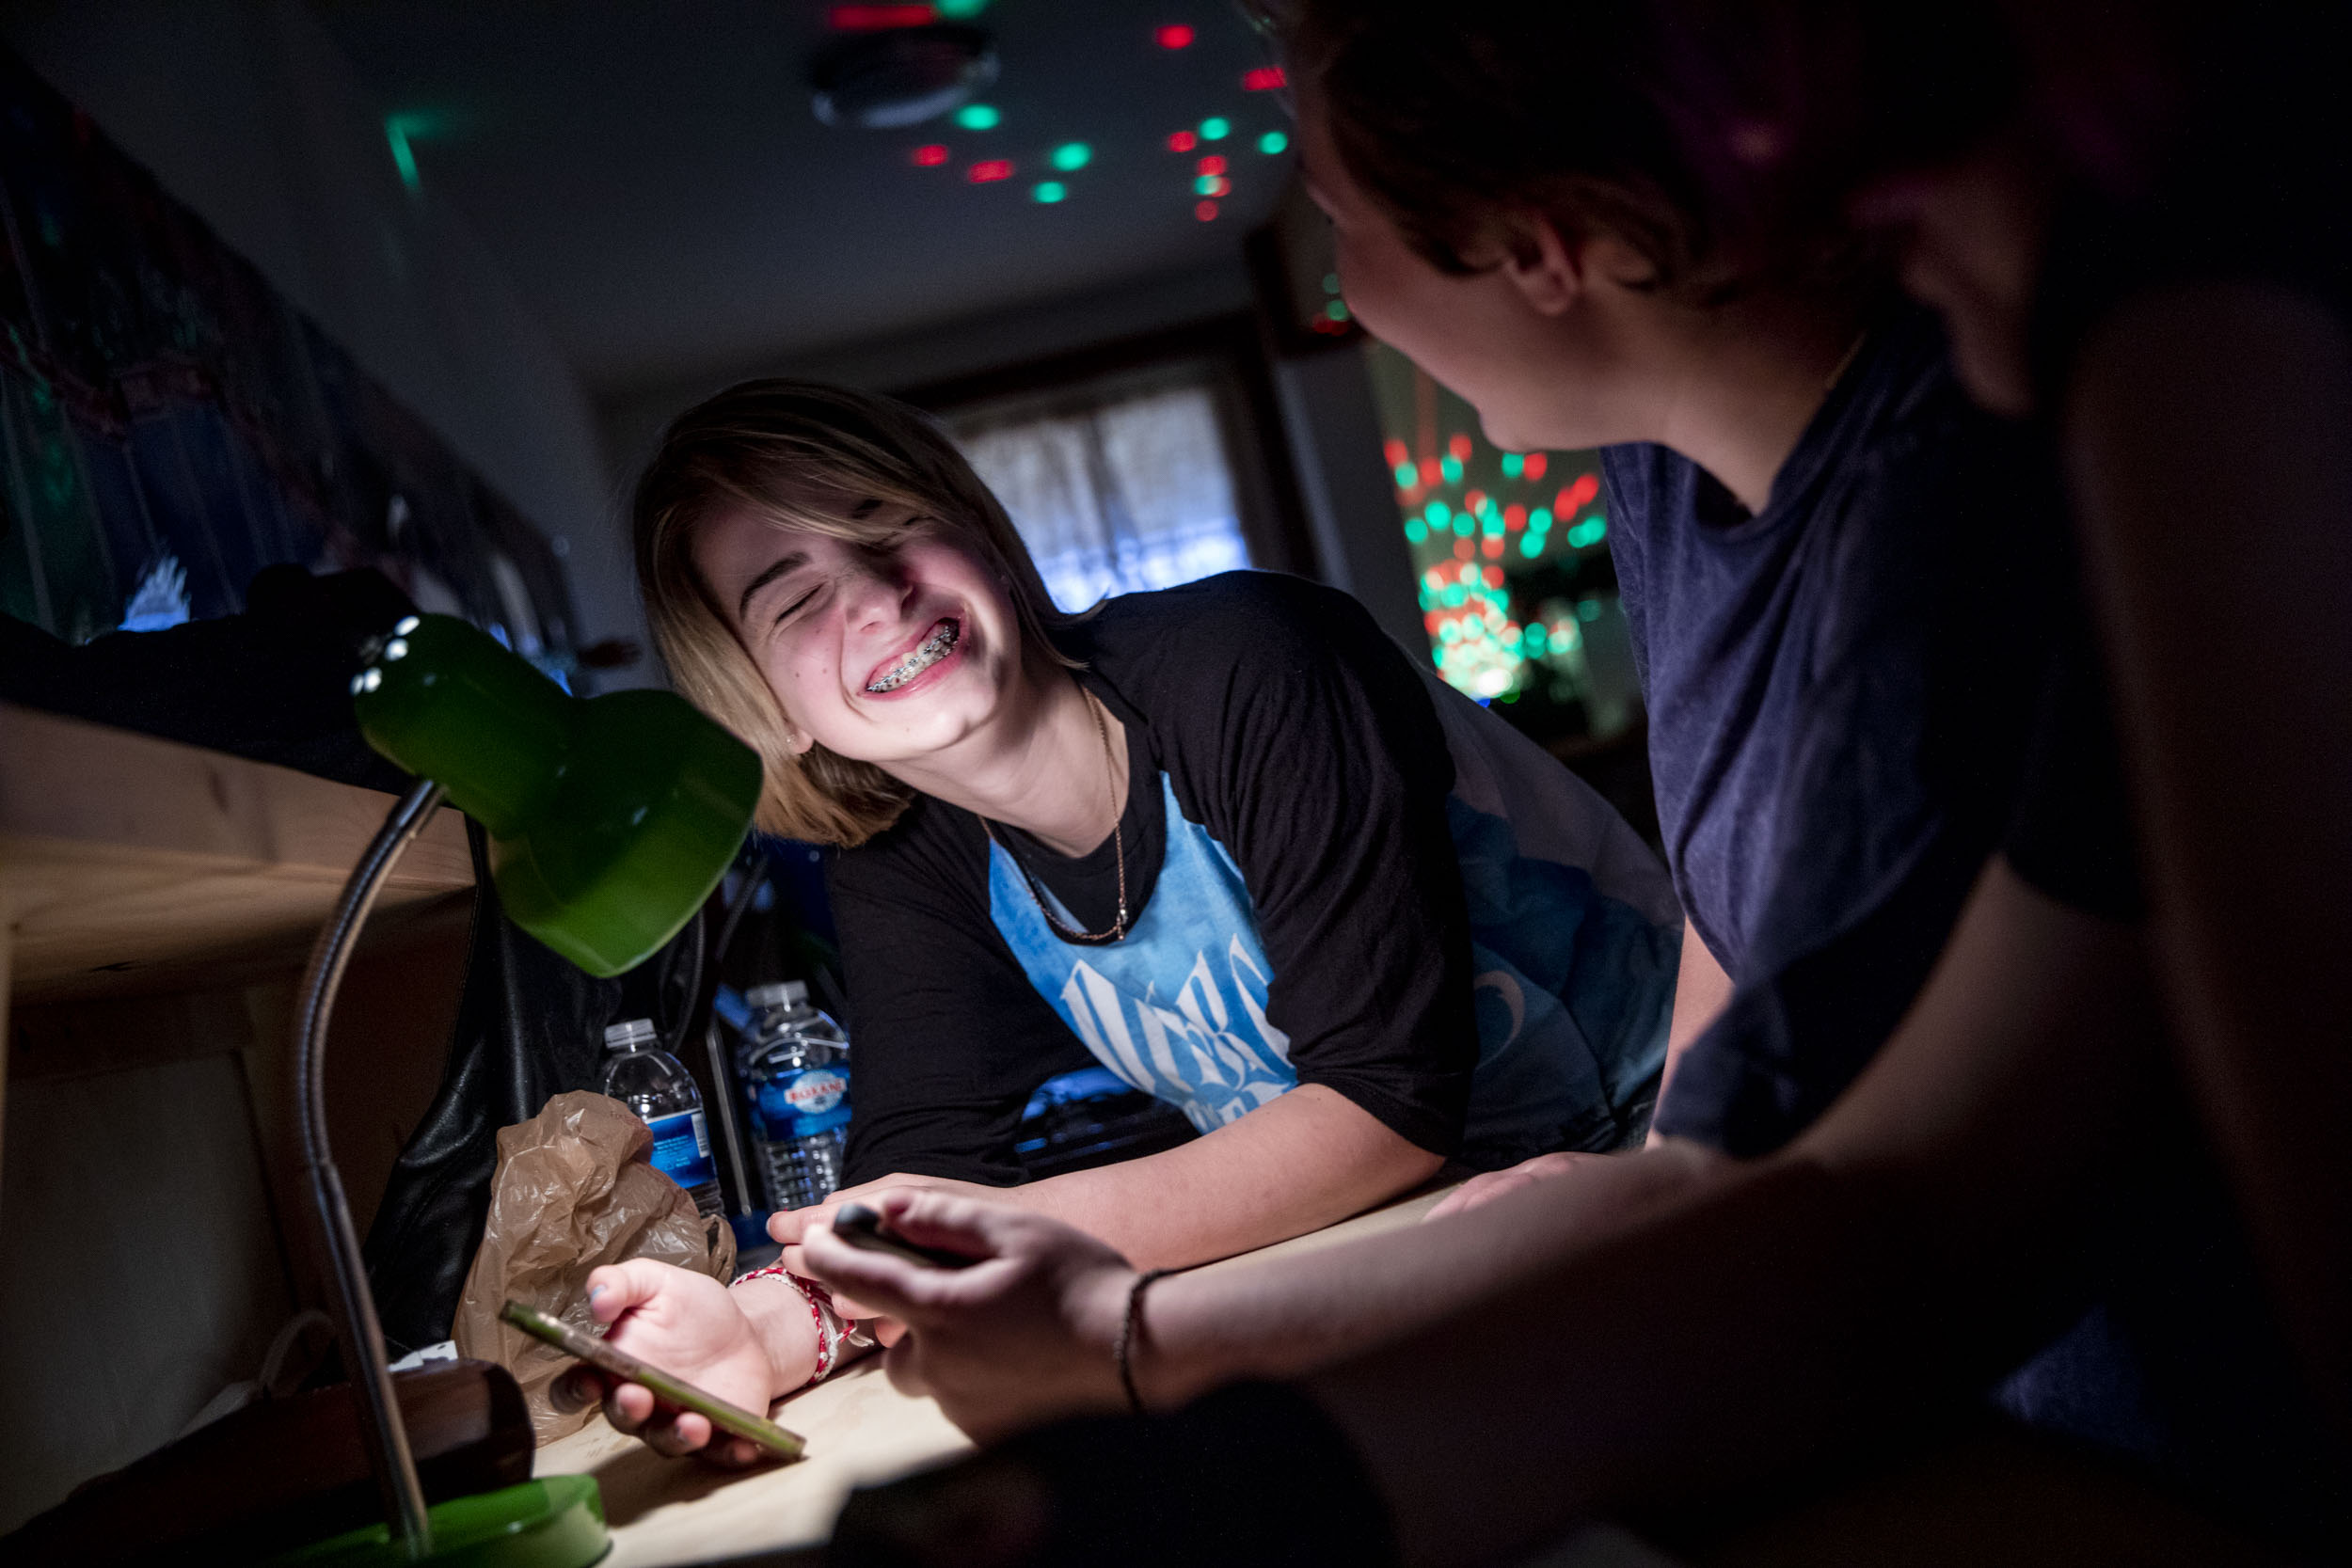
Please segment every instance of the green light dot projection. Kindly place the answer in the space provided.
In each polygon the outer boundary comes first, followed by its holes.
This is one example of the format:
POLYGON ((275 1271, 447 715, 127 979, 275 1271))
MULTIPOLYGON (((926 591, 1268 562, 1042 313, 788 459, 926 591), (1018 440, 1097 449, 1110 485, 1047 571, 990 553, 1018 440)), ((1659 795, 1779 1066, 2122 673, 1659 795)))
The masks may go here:
POLYGON ((421 193, 421 175, 414 150, 414 142, 432 134, 438 126, 438 117, 422 111, 389 114, 384 120, 384 130, 391 158, 404 185, 413 195, 421 193))
MULTIPOLYGON (((1152 133, 1152 150, 1184 158, 1157 166, 1172 176, 1164 187, 1197 222, 1215 221, 1227 210, 1227 202, 1248 197, 1258 166, 1245 150, 1274 160, 1294 150, 1294 134, 1285 123, 1281 69, 1265 65, 1232 75, 1216 65, 1211 76, 1188 75, 1200 110, 1221 103, 1225 109, 1152 133)), ((970 186, 1006 185, 1025 190, 1036 204, 1053 205, 1086 195, 1088 183, 1052 177, 1023 186, 1013 183, 1015 169, 1072 177, 1099 164, 1098 147, 1085 140, 1034 143, 1022 158, 984 154, 977 148, 951 148, 944 137, 939 142, 910 143, 900 150, 907 166, 928 169, 960 162, 970 186)), ((835 7, 833 24, 840 30, 906 23, 919 10, 943 21, 970 18, 989 8, 991 0, 936 0, 929 7, 835 7)), ((1200 30, 1190 23, 1166 23, 1137 31, 1137 49, 1149 48, 1153 71, 1214 65, 1197 44, 1200 30)), ((1343 340, 1354 333, 1353 314, 1333 278, 1327 280, 1327 300, 1302 324, 1327 337, 1343 340)), ((969 103, 952 111, 947 119, 960 132, 989 133, 1008 124, 1003 109, 992 103, 969 103)), ((414 158, 395 125, 387 129, 404 180, 415 186, 414 158)), ((1033 104, 1015 103, 1016 121, 1028 126, 1041 118, 1033 104)), ((1121 178, 1136 174, 1134 148, 1123 148, 1121 178)), ((1052 127, 1065 134, 1075 126, 1052 127)))
MULTIPOLYGON (((1243 71, 1237 81, 1218 67, 1213 78, 1193 79, 1200 110, 1222 103, 1225 110, 1153 132, 1150 148, 1166 178, 1165 189, 1195 221, 1211 222, 1228 211, 1229 201, 1250 197, 1259 166, 1247 150, 1274 160, 1294 150, 1294 133, 1283 123, 1282 71, 1272 66, 1243 71)), ((1019 159, 973 148, 954 148, 944 135, 938 142, 909 143, 899 154, 910 168, 933 169, 954 163, 963 166, 966 185, 1024 189, 1035 204, 1050 206, 1085 197, 1095 175, 1069 180, 1102 164, 1102 149, 1087 140, 1038 141, 1019 159), (1017 172, 1050 176, 1025 185, 1014 180, 1017 172)), ((1191 24, 1168 23, 1139 32, 1137 48, 1149 47, 1154 69, 1185 69, 1198 56, 1207 65, 1191 24)), ((1012 122, 996 103, 976 102, 961 105, 946 118, 958 132, 991 133, 1009 124, 1033 128, 1040 117, 1034 104, 1016 103, 1012 122)), ((1355 332, 1353 314, 1334 277, 1326 279, 1327 299, 1302 325, 1329 338, 1345 339, 1355 332)), ((989 8, 990 0, 935 0, 930 14, 947 20, 973 17, 989 8)), ((387 129, 404 180, 415 187, 414 157, 395 124, 387 129)), ((914 8, 836 8, 835 27, 875 25, 871 20, 843 20, 848 11, 912 11, 914 8)), ((1121 180, 1136 175, 1136 148, 1112 149, 1121 180)), ((1049 127, 1065 135, 1075 126, 1049 127)))

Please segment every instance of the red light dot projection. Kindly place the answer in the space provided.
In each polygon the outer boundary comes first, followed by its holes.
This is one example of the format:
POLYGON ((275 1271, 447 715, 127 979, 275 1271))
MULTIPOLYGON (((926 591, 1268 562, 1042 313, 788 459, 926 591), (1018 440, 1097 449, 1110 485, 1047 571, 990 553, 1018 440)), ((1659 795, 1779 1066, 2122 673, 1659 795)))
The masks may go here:
POLYGON ((1232 186, 1229 179, 1220 176, 1214 178, 1214 182, 1208 186, 1208 194, 1214 197, 1223 197, 1230 193, 1232 186))
POLYGON ((1564 521, 1571 515, 1589 502, 1598 494, 1599 483, 1596 475, 1586 473, 1580 476, 1557 494, 1555 508, 1556 515, 1564 521))
POLYGON ((1489 589, 1501 589, 1504 583, 1504 577, 1501 567, 1490 565, 1484 569, 1483 579, 1489 589))
POLYGON ((1484 554, 1490 559, 1500 559, 1503 552, 1504 540, 1498 536, 1488 536, 1482 541, 1482 549, 1484 554))
POLYGON ((949 157, 949 150, 944 145, 930 144, 915 148, 910 155, 912 163, 919 166, 938 166, 946 164, 949 157))
POLYGON ((1198 146, 1198 137, 1195 132, 1188 130, 1183 130, 1171 134, 1168 138, 1167 144, 1169 150, 1176 152, 1188 152, 1198 146))
POLYGON ((1513 531, 1523 529, 1527 520, 1527 510, 1523 505, 1513 503, 1504 508, 1503 515, 1507 528, 1513 531))
POLYGON ((999 182, 1011 178, 1014 172, 1014 164, 1009 160, 990 160, 973 165, 967 172, 968 182, 976 183, 999 182))
POLYGON ((1285 71, 1279 67, 1260 67, 1246 71, 1242 78, 1243 90, 1253 91, 1276 90, 1283 87, 1286 83, 1285 71))
POLYGON ((1465 538, 1457 538, 1454 542, 1454 556, 1459 560, 1468 561, 1473 553, 1472 542, 1465 538))
POLYGON ((1442 475, 1438 460, 1433 457, 1424 457, 1420 461, 1419 471, 1421 483, 1425 486, 1435 486, 1440 482, 1442 475))
POLYGON ((1448 439, 1448 452, 1458 461, 1467 462, 1471 455, 1473 448, 1470 437, 1466 434, 1458 432, 1452 435, 1448 439))
POLYGON ((829 11, 829 22, 834 29, 846 31, 867 31, 926 25, 938 20, 935 7, 930 4, 876 4, 835 6, 829 11))
POLYGON ((1227 161, 1223 156, 1212 154, 1201 157, 1198 162, 1196 167, 1197 173, 1203 176, 1221 176, 1227 173, 1227 161))
POLYGON ((1170 24, 1157 27, 1154 31, 1154 40, 1161 48, 1168 50, 1180 50, 1187 47, 1195 40, 1195 30, 1188 24, 1170 24))
POLYGON ((1464 499, 1464 509, 1475 517, 1484 513, 1487 498, 1483 490, 1473 489, 1466 493, 1464 499))
POLYGON ((1194 213, 1197 219, 1203 222, 1212 221, 1218 215, 1218 205, 1215 200, 1204 199, 1195 204, 1194 213))
POLYGON ((1409 451, 1404 440, 1391 437, 1384 444, 1384 453, 1388 466, 1392 469, 1406 466, 1410 460, 1409 451))
POLYGON ((1523 477, 1531 483, 1542 480, 1548 465, 1547 455, 1539 451, 1526 455, 1523 467, 1523 477))

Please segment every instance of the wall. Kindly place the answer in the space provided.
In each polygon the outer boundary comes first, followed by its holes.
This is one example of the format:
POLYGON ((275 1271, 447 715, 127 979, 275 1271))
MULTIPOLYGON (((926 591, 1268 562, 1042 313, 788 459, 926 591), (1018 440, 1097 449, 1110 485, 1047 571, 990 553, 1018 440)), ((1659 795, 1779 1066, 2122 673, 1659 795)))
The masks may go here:
POLYGON ((622 476, 632 477, 650 454, 666 421, 701 398, 738 380, 771 375, 804 377, 884 391, 953 379, 1223 316, 1249 308, 1252 297, 1249 277, 1237 257, 1227 263, 1141 279, 1024 309, 1001 311, 942 325, 787 357, 758 358, 693 378, 623 389, 602 400, 604 440, 622 476))
POLYGON ((377 103, 308 11, 294 0, 225 0, 195 7, 151 0, 21 0, 0 10, 0 38, 196 211, 563 549, 583 641, 644 635, 617 529, 599 434, 586 395, 516 292, 429 183, 414 193, 403 186, 384 135, 385 104, 377 103))
POLYGON ((1381 454, 1382 433, 1363 354, 1351 345, 1276 360, 1274 376, 1299 487, 1325 578, 1362 602, 1384 630, 1420 660, 1426 656, 1427 638, 1417 598, 1412 562, 1401 533, 1391 477, 1381 454))

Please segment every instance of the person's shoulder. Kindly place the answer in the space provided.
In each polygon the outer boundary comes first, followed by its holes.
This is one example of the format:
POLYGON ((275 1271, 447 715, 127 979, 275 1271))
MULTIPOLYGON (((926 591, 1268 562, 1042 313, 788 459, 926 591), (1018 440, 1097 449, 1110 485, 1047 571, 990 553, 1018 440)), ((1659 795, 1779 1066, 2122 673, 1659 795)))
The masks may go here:
POLYGON ((1089 624, 1106 629, 1136 627, 1153 631, 1249 623, 1288 624, 1365 612, 1351 596, 1335 588, 1283 572, 1248 569, 1220 573, 1169 588, 1132 593, 1105 600, 1089 624))
POLYGON ((1132 594, 1106 602, 1089 625, 1093 648, 1107 663, 1146 665, 1162 678, 1215 679, 1246 666, 1266 673, 1284 667, 1298 668, 1390 646, 1369 613, 1351 594, 1287 573, 1236 570, 1168 589, 1132 594))
POLYGON ((830 859, 829 884, 834 897, 890 899, 981 876, 973 849, 985 837, 972 815, 918 794, 892 826, 862 844, 841 849, 830 859))

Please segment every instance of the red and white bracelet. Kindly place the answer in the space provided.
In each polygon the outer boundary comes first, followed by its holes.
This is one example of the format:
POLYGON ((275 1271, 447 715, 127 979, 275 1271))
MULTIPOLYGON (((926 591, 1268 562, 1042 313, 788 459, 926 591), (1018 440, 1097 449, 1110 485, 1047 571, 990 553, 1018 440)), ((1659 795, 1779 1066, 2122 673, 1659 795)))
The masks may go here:
POLYGON ((762 1278, 784 1278, 801 1294, 809 1307, 817 1331, 818 1352, 814 1370, 800 1388, 804 1388, 823 1380, 842 1364, 844 1348, 866 1348, 874 1342, 862 1327, 845 1321, 835 1309, 829 1291, 816 1280, 796 1275, 778 1262, 745 1274, 732 1282, 730 1289, 762 1278))

